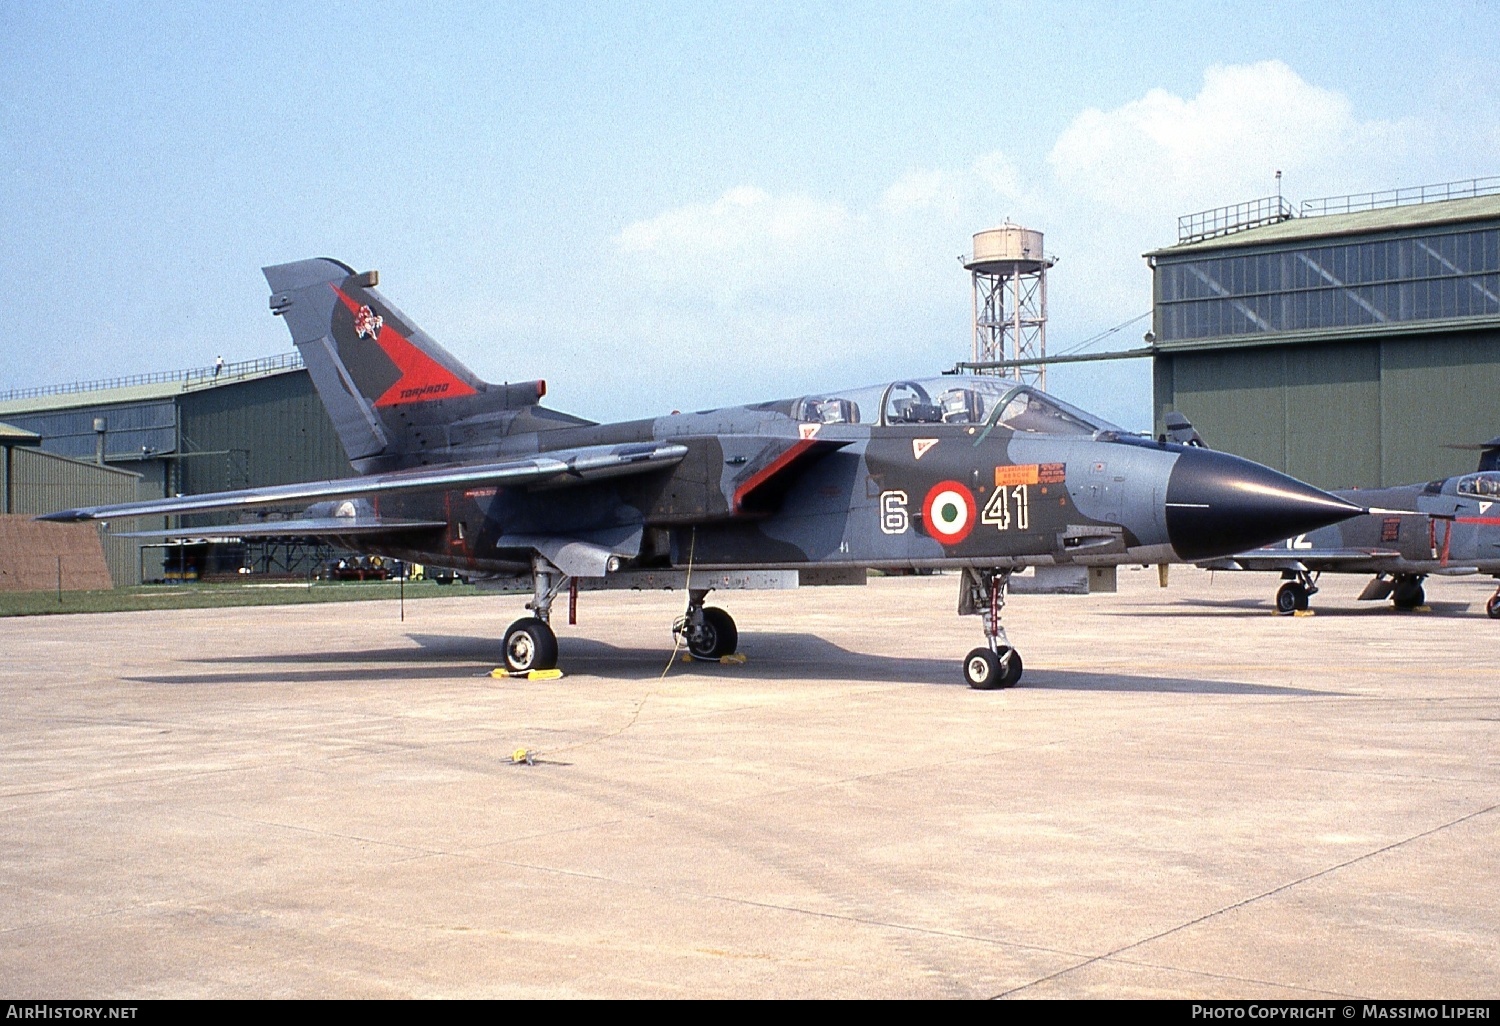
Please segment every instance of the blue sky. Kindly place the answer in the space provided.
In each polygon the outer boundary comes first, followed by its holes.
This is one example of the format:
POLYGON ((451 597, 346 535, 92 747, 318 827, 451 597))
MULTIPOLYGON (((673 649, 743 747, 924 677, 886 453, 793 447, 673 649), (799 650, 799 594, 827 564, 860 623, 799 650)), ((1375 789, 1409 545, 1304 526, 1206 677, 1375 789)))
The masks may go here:
MULTIPOLYGON (((0 312, 11 333, 0 349, 0 389, 205 364, 288 351, 284 327, 268 314, 260 265, 322 254, 382 272, 382 290, 477 372, 493 380, 547 377, 553 405, 602 420, 725 404, 940 371, 969 353, 970 286, 956 259, 975 232, 1010 218, 1042 231, 1059 262, 1050 275, 1049 347, 1056 352, 1150 309, 1150 276, 1140 253, 1175 240, 1176 215, 1272 193, 1277 168, 1293 200, 1500 173, 1500 8, 1493 4, 839 4, 277 5, 0 3, 0 312)), ((1053 369, 1051 390, 1132 428, 1150 425, 1149 366, 1139 361, 1053 369)), ((1140 324, 1105 345, 1138 345, 1140 324)))

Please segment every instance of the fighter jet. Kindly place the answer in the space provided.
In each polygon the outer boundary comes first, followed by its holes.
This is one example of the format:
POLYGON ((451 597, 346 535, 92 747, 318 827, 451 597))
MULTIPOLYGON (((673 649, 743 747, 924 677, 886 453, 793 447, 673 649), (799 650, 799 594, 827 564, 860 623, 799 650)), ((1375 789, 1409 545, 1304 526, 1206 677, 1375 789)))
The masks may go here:
MULTIPOLYGON (((1485 574, 1500 580, 1500 440, 1499 436, 1486 443, 1451 447, 1481 450, 1477 473, 1382 489, 1337 491, 1332 493, 1371 509, 1366 514, 1230 557, 1198 562, 1201 567, 1217 570, 1279 571, 1284 581, 1275 596, 1276 612, 1288 616, 1308 609, 1322 573, 1374 574, 1358 599, 1362 601, 1390 599, 1397 610, 1413 610, 1426 602, 1423 583, 1429 575, 1454 576, 1485 574)), ((1194 446, 1205 444, 1182 414, 1168 413, 1166 439, 1192 437, 1194 446)), ((1485 604, 1488 617, 1500 619, 1500 589, 1485 604)))
POLYGON ((963 677, 974 688, 1009 687, 1021 679, 1022 659, 1007 639, 1001 616, 1012 574, 1027 567, 1061 577, 1124 564, 1203 560, 1223 556, 1358 515, 1363 507, 1241 458, 1134 435, 1026 385, 993 377, 947 376, 601 425, 542 406, 544 381, 494 385, 480 380, 379 293, 377 272, 358 273, 338 260, 315 259, 264 268, 274 313, 283 317, 359 477, 69 510, 43 517, 61 521, 186 514, 311 502, 294 520, 233 526, 235 536, 317 536, 367 552, 444 567, 531 592, 528 613, 505 630, 500 653, 509 672, 526 673, 557 665, 554 600, 566 593, 571 617, 579 589, 668 587, 686 592, 686 609, 673 628, 691 656, 713 660, 736 652, 739 630, 727 611, 704 604, 710 591, 827 582, 863 583, 867 569, 960 571, 959 613, 980 616, 986 643, 964 657, 963 677))

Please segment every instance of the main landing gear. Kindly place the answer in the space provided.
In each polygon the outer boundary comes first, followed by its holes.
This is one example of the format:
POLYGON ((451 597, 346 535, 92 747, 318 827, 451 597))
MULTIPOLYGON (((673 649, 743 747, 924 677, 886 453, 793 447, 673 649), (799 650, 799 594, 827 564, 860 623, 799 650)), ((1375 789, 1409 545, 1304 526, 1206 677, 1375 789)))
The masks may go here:
MULTIPOLYGON (((533 599, 527 604, 531 614, 512 623, 504 634, 503 654, 506 671, 516 674, 556 668, 558 660, 558 642, 549 622, 554 599, 568 586, 570 579, 549 563, 539 558, 533 563, 533 599)), ((709 589, 690 589, 687 611, 673 624, 673 631, 694 659, 715 660, 737 652, 738 632, 733 618, 723 609, 703 605, 709 589)))
POLYGON ((1425 604, 1425 594, 1422 586, 1423 576, 1401 575, 1396 577, 1394 586, 1391 596, 1392 603, 1396 609, 1406 611, 1413 610, 1425 604))
POLYGON ((721 608, 703 606, 709 589, 689 589, 689 602, 686 612, 674 622, 673 632, 684 644, 693 658, 703 660, 714 660, 734 653, 737 649, 738 637, 737 628, 731 616, 721 608))
POLYGON ((1486 603, 1485 609, 1488 616, 1493 619, 1500 619, 1500 587, 1496 592, 1486 603))
POLYGON ((1389 577, 1384 573, 1378 573, 1369 583, 1359 597, 1360 601, 1373 601, 1390 598, 1394 607, 1398 610, 1407 611, 1417 609, 1425 604, 1425 593, 1422 585, 1426 575, 1416 574, 1397 574, 1389 577))
POLYGON ((1282 575, 1288 581, 1280 587, 1276 595, 1276 612, 1280 615, 1292 615, 1299 611, 1305 611, 1309 608, 1311 595, 1316 594, 1319 590, 1316 585, 1317 574, 1304 570, 1302 571, 1287 571, 1282 575))
POLYGON ((525 673, 535 670, 547 670, 556 668, 558 657, 557 637, 549 625, 552 603, 567 581, 567 577, 539 558, 533 564, 533 600, 527 604, 533 615, 515 621, 505 632, 503 646, 505 668, 512 673, 525 673))
POLYGON ((987 647, 974 649, 965 658, 963 665, 964 678, 971 688, 985 690, 1013 687, 1020 679, 1023 671, 1021 656, 1009 645, 1001 620, 1006 591, 1012 571, 965 568, 961 582, 959 615, 981 615, 987 647))

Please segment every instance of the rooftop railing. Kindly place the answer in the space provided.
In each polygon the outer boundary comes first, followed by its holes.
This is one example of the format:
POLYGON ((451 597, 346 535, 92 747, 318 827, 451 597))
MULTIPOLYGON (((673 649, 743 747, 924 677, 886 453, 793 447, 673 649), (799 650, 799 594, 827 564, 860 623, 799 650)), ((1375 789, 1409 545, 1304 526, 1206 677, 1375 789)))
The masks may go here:
POLYGON ((1291 204, 1280 196, 1272 196, 1179 217, 1179 244, 1197 242, 1268 224, 1280 222, 1295 217, 1291 204))
POLYGON ((1422 186, 1305 200, 1301 204, 1301 217, 1348 213, 1384 208, 1500 194, 1500 175, 1422 186))
POLYGON ((105 379, 0 391, 0 401, 4 401, 67 394, 103 391, 134 386, 183 381, 184 389, 206 387, 259 376, 278 371, 301 369, 304 365, 300 353, 294 352, 274 356, 183 370, 155 372, 105 379))

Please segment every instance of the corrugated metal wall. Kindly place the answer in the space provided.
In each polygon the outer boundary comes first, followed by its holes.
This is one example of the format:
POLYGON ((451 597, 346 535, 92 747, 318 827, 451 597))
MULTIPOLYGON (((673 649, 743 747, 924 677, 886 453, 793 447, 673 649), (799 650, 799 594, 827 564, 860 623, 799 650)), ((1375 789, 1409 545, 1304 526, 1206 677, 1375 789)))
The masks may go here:
POLYGON ((1382 471, 1385 483, 1396 484, 1472 472, 1477 466, 1477 453, 1443 448, 1444 444, 1481 442, 1500 435, 1500 330, 1427 336, 1407 341, 1388 340, 1381 345, 1382 384, 1381 397, 1382 422, 1387 426, 1383 438, 1382 471))
POLYGON ((1242 455, 1326 488, 1375 487, 1416 482, 1474 470, 1475 454, 1446 448, 1447 444, 1479 442, 1500 434, 1500 331, 1465 332, 1302 345, 1292 344, 1175 353, 1156 358, 1155 395, 1157 432, 1166 410, 1176 409, 1191 419, 1210 446, 1242 455))
MULTIPOLYGON (((8 461, 4 478, 7 492, 2 512, 33 515, 74 507, 135 501, 138 496, 138 476, 128 472, 71 459, 28 447, 0 448, 0 456, 8 461)), ((116 587, 138 581, 136 545, 133 540, 106 536, 103 543, 106 562, 116 587)))
POLYGON ((305 370, 186 393, 178 399, 183 478, 180 490, 187 494, 353 476, 353 472, 329 418, 305 370), (224 453, 199 457, 192 453, 224 453))

